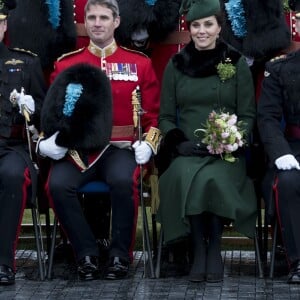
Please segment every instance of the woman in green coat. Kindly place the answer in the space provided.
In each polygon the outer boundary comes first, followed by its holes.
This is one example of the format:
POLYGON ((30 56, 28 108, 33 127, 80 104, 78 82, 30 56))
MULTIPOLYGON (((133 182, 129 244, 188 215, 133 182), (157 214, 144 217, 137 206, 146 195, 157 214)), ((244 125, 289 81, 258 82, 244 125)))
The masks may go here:
MULTIPOLYGON (((225 44, 218 40, 222 21, 219 0, 198 0, 194 2, 186 14, 192 41, 180 52, 171 59, 165 70, 162 89, 159 125, 164 137, 162 148, 172 160, 167 169, 161 174, 159 182, 160 204, 158 216, 164 230, 164 236, 165 242, 172 242, 191 234, 194 247, 194 259, 190 274, 190 281, 200 281, 217 282, 223 280, 223 267, 221 255, 221 239, 224 225, 233 223, 237 231, 249 237, 254 237, 256 217, 256 199, 253 184, 246 174, 246 165, 244 153, 240 150, 234 153, 237 158, 234 162, 225 161, 223 156, 210 154, 207 148, 195 134, 195 130, 203 127, 212 111, 223 112, 236 115, 238 121, 242 121, 243 130, 249 138, 255 119, 255 108, 254 91, 251 73, 244 57, 231 49, 225 44), (218 71, 217 65, 225 66, 225 72, 218 71)), ((189 6, 189 1, 183 1, 183 6, 189 6)))

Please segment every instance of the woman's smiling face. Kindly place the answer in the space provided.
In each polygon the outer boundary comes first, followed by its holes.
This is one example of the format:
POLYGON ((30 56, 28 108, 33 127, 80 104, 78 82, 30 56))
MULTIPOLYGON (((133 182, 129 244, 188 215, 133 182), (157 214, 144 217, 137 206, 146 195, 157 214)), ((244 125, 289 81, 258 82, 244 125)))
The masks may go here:
POLYGON ((216 45, 216 41, 219 36, 221 29, 220 25, 219 25, 215 16, 211 16, 204 18, 195 20, 190 23, 190 31, 191 37, 195 44, 196 49, 201 50, 203 50, 214 49, 216 45))

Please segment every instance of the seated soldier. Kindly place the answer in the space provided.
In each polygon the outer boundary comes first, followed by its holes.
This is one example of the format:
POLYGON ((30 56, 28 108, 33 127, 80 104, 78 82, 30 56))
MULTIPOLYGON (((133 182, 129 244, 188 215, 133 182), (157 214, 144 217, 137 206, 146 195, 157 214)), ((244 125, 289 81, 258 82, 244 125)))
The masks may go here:
MULTIPOLYGON (((10 9, 15 8, 15 1, 5 0, 0 0, 0 50, 1 70, 0 93, 0 208, 0 285, 7 285, 15 283, 15 274, 16 270, 15 261, 15 253, 18 235, 26 202, 30 196, 31 184, 36 184, 36 171, 32 163, 28 150, 28 146, 24 130, 25 121, 24 114, 33 125, 39 126, 39 114, 41 106, 45 93, 45 87, 44 78, 39 60, 37 56, 23 50, 19 50, 7 48, 3 42, 4 35, 7 29, 7 17, 10 9)), ((31 194, 32 198, 35 199, 35 195, 31 194)))
MULTIPOLYGON (((299 69, 300 61, 300 50, 289 54, 281 56, 267 63, 260 99, 258 105, 258 126, 262 142, 269 159, 270 165, 270 169, 268 173, 268 177, 271 171, 274 175, 269 177, 275 191, 275 195, 274 199, 283 241, 286 250, 290 271, 288 278, 288 283, 300 283, 300 220, 299 216, 300 210, 300 167, 299 163, 300 159, 300 108, 299 104, 300 86, 300 73, 299 69), (285 129, 283 130, 282 122, 284 119, 285 129)), ((289 1, 291 9, 296 11, 296 27, 299 34, 300 31, 300 0, 289 1)))

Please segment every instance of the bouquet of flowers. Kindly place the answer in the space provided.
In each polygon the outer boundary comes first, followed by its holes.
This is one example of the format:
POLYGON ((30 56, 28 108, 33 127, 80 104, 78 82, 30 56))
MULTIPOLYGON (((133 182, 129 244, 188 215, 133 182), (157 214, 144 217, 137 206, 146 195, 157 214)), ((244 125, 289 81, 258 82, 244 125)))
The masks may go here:
POLYGON ((208 119, 205 124, 203 129, 196 129, 194 133, 197 137, 202 137, 202 143, 206 144, 208 149, 209 153, 214 154, 219 154, 221 158, 229 162, 233 162, 237 159, 232 155, 232 152, 236 151, 239 147, 243 147, 245 143, 244 134, 246 133, 241 129, 242 121, 238 121, 236 115, 222 112, 218 113, 212 111, 209 115, 208 119))

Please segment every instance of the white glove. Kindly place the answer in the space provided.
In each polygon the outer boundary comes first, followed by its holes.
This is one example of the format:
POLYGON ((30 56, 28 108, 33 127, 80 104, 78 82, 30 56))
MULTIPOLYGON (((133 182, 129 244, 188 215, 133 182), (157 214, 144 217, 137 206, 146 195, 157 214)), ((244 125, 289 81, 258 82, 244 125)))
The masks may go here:
POLYGON ((30 115, 34 113, 35 111, 35 104, 34 100, 31 95, 24 95, 23 91, 22 93, 21 91, 19 98, 18 96, 17 102, 19 107, 19 111, 23 116, 24 109, 26 109, 26 110, 30 115))
POLYGON ((39 153, 44 156, 47 156, 55 160, 59 160, 59 159, 63 158, 68 150, 67 148, 59 146, 55 143, 56 138, 59 132, 58 131, 50 137, 44 140, 42 140, 39 142, 38 149, 39 153))
POLYGON ((277 168, 277 169, 282 170, 287 170, 296 169, 300 170, 300 168, 299 163, 293 155, 289 154, 288 154, 280 157, 275 160, 275 164, 277 168))
POLYGON ((150 146, 144 141, 138 142, 140 141, 136 141, 132 146, 135 151, 135 159, 138 165, 139 164, 143 164, 147 163, 150 159, 152 154, 152 150, 150 146))

